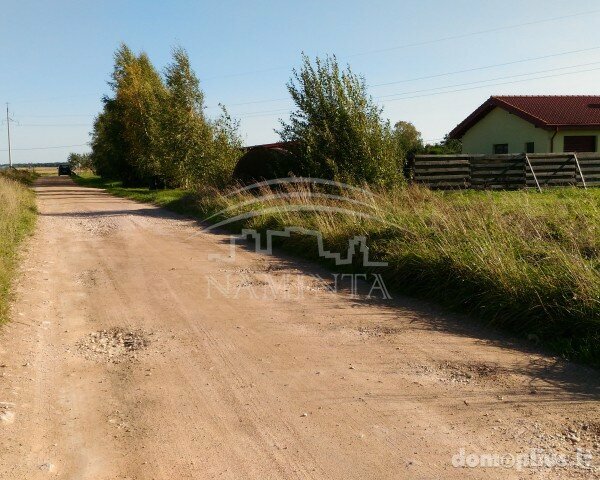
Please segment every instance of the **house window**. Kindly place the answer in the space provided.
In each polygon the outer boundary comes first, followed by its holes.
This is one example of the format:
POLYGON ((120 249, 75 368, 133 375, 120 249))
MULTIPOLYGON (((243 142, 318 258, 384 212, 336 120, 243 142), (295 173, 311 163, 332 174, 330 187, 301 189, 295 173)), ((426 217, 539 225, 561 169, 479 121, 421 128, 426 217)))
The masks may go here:
POLYGON ((493 147, 493 153, 496 154, 507 154, 508 152, 508 144, 494 144, 493 147))
POLYGON ((535 149, 534 142, 526 142, 525 147, 525 152, 528 153, 534 153, 535 149))
POLYGON ((596 136, 564 136, 564 145, 563 152, 596 152, 596 136))

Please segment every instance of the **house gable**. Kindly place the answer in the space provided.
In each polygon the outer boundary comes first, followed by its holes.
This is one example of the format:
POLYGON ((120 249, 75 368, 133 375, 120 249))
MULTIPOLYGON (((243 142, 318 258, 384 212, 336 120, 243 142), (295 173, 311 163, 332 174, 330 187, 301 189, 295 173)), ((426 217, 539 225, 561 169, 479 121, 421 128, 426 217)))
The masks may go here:
POLYGON ((508 145, 507 153, 520 153, 526 151, 526 144, 530 142, 534 143, 534 152, 550 152, 550 139, 553 132, 540 128, 520 117, 500 107, 494 107, 471 126, 462 136, 463 153, 494 154, 494 145, 504 144, 508 145))

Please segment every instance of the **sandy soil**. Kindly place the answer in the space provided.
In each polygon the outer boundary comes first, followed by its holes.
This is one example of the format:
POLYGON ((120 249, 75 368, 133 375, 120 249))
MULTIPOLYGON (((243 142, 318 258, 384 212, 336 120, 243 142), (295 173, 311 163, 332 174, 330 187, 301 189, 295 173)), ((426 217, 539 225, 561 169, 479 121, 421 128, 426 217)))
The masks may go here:
POLYGON ((576 466, 517 468, 459 466, 483 461, 475 455, 529 454, 534 448, 576 463, 576 451, 592 455, 592 465, 600 465, 600 379, 597 371, 555 359, 456 316, 407 298, 371 301, 325 290, 313 275, 328 279, 328 272, 282 255, 266 256, 241 248, 229 259, 226 235, 201 233, 198 225, 162 210, 75 186, 68 178, 43 178, 37 186, 40 217, 35 235, 27 244, 10 323, 0 331, 0 479, 224 479, 319 478, 323 479, 440 478, 593 478, 598 474, 584 457, 576 466), (225 255, 220 261, 208 258, 217 252, 225 255))

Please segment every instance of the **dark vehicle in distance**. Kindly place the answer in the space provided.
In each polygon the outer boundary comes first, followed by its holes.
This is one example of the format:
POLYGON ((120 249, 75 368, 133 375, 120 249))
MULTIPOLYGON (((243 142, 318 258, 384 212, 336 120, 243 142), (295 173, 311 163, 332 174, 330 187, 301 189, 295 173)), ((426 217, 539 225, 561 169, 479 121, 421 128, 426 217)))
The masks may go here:
POLYGON ((58 176, 65 175, 66 175, 70 176, 72 172, 70 166, 68 165, 59 165, 58 168, 58 176))

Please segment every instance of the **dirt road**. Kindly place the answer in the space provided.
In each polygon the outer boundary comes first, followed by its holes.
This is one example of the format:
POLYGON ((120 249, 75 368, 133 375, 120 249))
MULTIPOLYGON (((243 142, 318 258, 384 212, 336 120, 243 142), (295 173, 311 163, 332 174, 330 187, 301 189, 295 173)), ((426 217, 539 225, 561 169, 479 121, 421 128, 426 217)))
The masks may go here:
POLYGON ((598 372, 541 355, 457 316, 450 316, 413 300, 370 301, 324 290, 313 274, 327 278, 327 272, 283 256, 266 256, 238 248, 234 258, 228 258, 227 236, 200 233, 197 224, 153 207, 109 196, 101 191, 77 187, 67 179, 45 178, 36 185, 40 214, 37 231, 26 247, 11 320, 0 331, 0 479, 260 479, 591 478, 596 474, 585 466, 587 457, 576 459, 577 448, 600 466, 600 383, 598 372), (540 447, 578 466, 518 468, 482 467, 482 454, 502 456, 504 462, 540 447), (223 253, 219 261, 208 256, 223 253))

